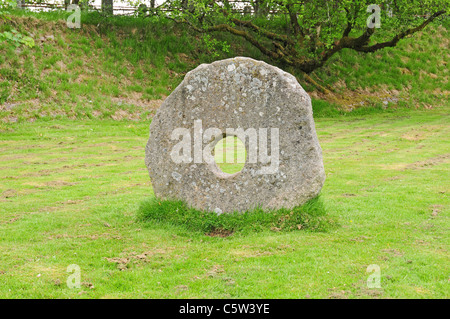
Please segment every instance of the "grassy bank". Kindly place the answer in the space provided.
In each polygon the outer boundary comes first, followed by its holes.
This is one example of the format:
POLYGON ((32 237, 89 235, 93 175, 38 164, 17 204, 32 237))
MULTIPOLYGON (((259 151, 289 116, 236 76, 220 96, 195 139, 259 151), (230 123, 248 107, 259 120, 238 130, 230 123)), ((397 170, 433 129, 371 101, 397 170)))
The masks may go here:
MULTIPOLYGON (((36 44, 32 49, 25 46, 15 49, 4 43, 0 43, 0 120, 4 122, 33 121, 39 119, 81 119, 92 118, 122 120, 145 120, 152 117, 164 98, 180 83, 185 73, 200 64, 235 56, 248 56, 274 64, 241 39, 228 35, 216 34, 219 44, 213 45, 206 43, 201 36, 164 19, 139 19, 127 17, 106 18, 96 13, 83 14, 81 29, 67 29, 64 19, 67 14, 59 12, 35 13, 18 11, 13 13, 10 20, 0 22, 0 31, 15 29, 33 38, 36 44), (221 51, 223 41, 230 46, 228 52, 221 51)), ((320 93, 295 70, 286 69, 295 74, 313 98, 313 104, 316 116, 338 116, 363 108, 378 112, 407 108, 428 109, 449 104, 450 85, 448 81, 450 56, 449 51, 449 21, 443 21, 443 25, 433 24, 422 32, 399 43, 398 47, 384 50, 376 53, 364 54, 346 50, 333 57, 325 67, 313 73, 311 77, 333 93, 326 95, 320 93)))

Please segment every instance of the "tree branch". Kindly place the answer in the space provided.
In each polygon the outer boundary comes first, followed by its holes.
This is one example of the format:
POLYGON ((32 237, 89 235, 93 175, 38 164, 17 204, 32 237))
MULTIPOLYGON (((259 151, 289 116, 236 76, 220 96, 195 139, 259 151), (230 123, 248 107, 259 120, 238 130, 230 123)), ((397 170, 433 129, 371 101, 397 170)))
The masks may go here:
POLYGON ((345 30, 344 29, 343 37, 347 37, 350 33, 353 28, 353 23, 350 16, 350 12, 348 8, 345 8, 346 14, 347 12, 346 18, 347 16, 347 26, 345 30))
POLYGON ((308 74, 321 67, 336 53, 346 48, 355 50, 361 52, 374 52, 383 48, 396 46, 400 40, 423 29, 434 20, 447 12, 443 10, 435 13, 417 27, 411 28, 399 33, 390 40, 385 42, 369 45, 370 40, 375 31, 375 28, 367 28, 361 36, 357 37, 348 37, 354 26, 355 20, 351 17, 350 10, 347 8, 347 26, 343 33, 342 37, 329 48, 323 51, 314 58, 301 56, 296 47, 296 40, 286 35, 278 34, 269 31, 256 25, 251 21, 238 19, 233 17, 229 17, 229 21, 233 22, 237 27, 232 26, 226 23, 202 27, 198 27, 187 19, 179 21, 169 16, 165 17, 174 21, 179 24, 182 23, 188 24, 192 29, 200 33, 217 32, 227 32, 243 38, 250 43, 265 55, 288 65, 299 69, 308 74), (270 46, 267 41, 261 41, 254 36, 250 30, 266 38, 266 40, 272 40, 272 45, 270 46))
POLYGON ((297 14, 296 12, 292 10, 292 4, 290 3, 285 6, 288 11, 291 25, 292 26, 294 31, 294 35, 297 37, 302 31, 300 26, 298 22, 297 14))
POLYGON ((331 58, 334 54, 345 48, 353 49, 359 52, 374 52, 383 48, 396 46, 399 41, 407 36, 422 30, 430 23, 438 17, 447 12, 443 10, 438 12, 437 12, 430 17, 424 22, 418 26, 404 31, 395 36, 392 40, 385 42, 369 46, 367 45, 369 42, 371 37, 375 31, 374 29, 367 28, 365 32, 358 38, 351 38, 347 36, 344 36, 334 44, 332 48, 322 53, 318 60, 306 64, 302 69, 304 72, 309 73, 318 68, 324 65, 327 60, 331 58))
POLYGON ((251 21, 245 20, 240 20, 236 18, 232 18, 231 21, 236 24, 247 27, 260 34, 272 40, 286 42, 292 45, 294 45, 294 41, 285 35, 282 35, 271 32, 261 28, 257 26, 253 23, 251 21))
POLYGON ((406 37, 422 30, 430 23, 438 17, 444 14, 446 11, 442 10, 442 11, 437 12, 430 17, 420 25, 414 28, 411 28, 402 32, 395 36, 389 41, 379 43, 369 46, 356 47, 355 50, 361 52, 374 52, 381 49, 388 47, 395 47, 400 40, 406 37))
POLYGON ((269 50, 265 45, 261 43, 257 40, 249 33, 245 31, 234 28, 227 24, 223 24, 215 25, 203 28, 200 28, 191 23, 190 21, 186 20, 179 21, 171 17, 167 16, 168 19, 172 20, 176 23, 180 24, 183 23, 188 24, 191 28, 197 32, 201 33, 205 33, 217 31, 221 31, 230 33, 244 38, 245 39, 257 48, 264 54, 276 60, 281 58, 280 54, 274 51, 269 50))

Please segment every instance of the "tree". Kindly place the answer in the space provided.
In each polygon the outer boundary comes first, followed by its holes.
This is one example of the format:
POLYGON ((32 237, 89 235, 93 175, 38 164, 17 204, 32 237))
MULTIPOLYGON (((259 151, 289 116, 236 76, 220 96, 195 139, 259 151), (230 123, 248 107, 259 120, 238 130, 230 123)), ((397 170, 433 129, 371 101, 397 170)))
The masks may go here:
POLYGON ((176 10, 167 17, 179 23, 185 23, 198 32, 210 34, 220 32, 230 33, 246 40, 271 59, 300 70, 308 74, 321 67, 335 54, 344 49, 350 49, 365 53, 377 51, 387 47, 394 47, 401 40, 423 29, 429 24, 445 14, 449 7, 450 0, 378 0, 379 6, 370 6, 372 0, 251 0, 256 15, 243 14, 239 7, 223 1, 201 0, 195 2, 194 9, 185 10, 186 0, 171 0, 166 3, 176 10), (377 22, 382 21, 380 29, 377 22))
POLYGON ((101 4, 102 12, 107 14, 112 15, 113 13, 113 0, 102 0, 101 4))
POLYGON ((68 7, 70 4, 79 5, 81 9, 83 5, 83 2, 80 2, 80 0, 64 0, 64 4, 66 11, 68 7))

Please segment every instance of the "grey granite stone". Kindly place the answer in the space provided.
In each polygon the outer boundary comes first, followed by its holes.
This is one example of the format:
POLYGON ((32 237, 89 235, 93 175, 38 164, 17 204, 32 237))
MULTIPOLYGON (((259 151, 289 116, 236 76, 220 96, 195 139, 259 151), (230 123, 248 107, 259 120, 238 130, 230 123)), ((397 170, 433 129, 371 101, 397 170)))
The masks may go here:
POLYGON ((325 181, 322 153, 315 130, 310 97, 299 84, 294 76, 264 62, 242 57, 237 57, 199 66, 187 74, 182 82, 162 104, 150 125, 150 136, 146 148, 146 162, 155 195, 163 199, 181 199, 194 208, 219 213, 241 212, 259 206, 265 209, 290 208, 302 204, 318 195, 325 181), (221 172, 212 158, 211 153, 214 146, 222 137, 235 134, 245 143, 247 154, 247 160, 242 171, 231 175, 221 172), (267 157, 265 146, 267 142, 267 157))

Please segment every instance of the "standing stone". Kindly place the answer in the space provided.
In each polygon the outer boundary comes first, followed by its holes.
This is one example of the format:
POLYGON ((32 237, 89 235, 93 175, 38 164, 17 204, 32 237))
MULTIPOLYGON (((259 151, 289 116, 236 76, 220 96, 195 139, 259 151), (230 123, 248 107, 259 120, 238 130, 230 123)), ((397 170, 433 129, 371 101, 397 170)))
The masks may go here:
POLYGON ((310 97, 299 84, 294 76, 264 62, 242 57, 237 57, 199 66, 187 74, 182 82, 163 103, 150 124, 150 136, 146 148, 146 162, 155 195, 163 199, 181 199, 194 208, 220 213, 241 212, 260 206, 265 209, 291 208, 302 204, 318 195, 325 181, 322 153, 315 130, 310 97), (231 175, 221 172, 211 155, 213 147, 222 137, 237 135, 246 147, 247 156, 244 168, 239 172, 231 175))

